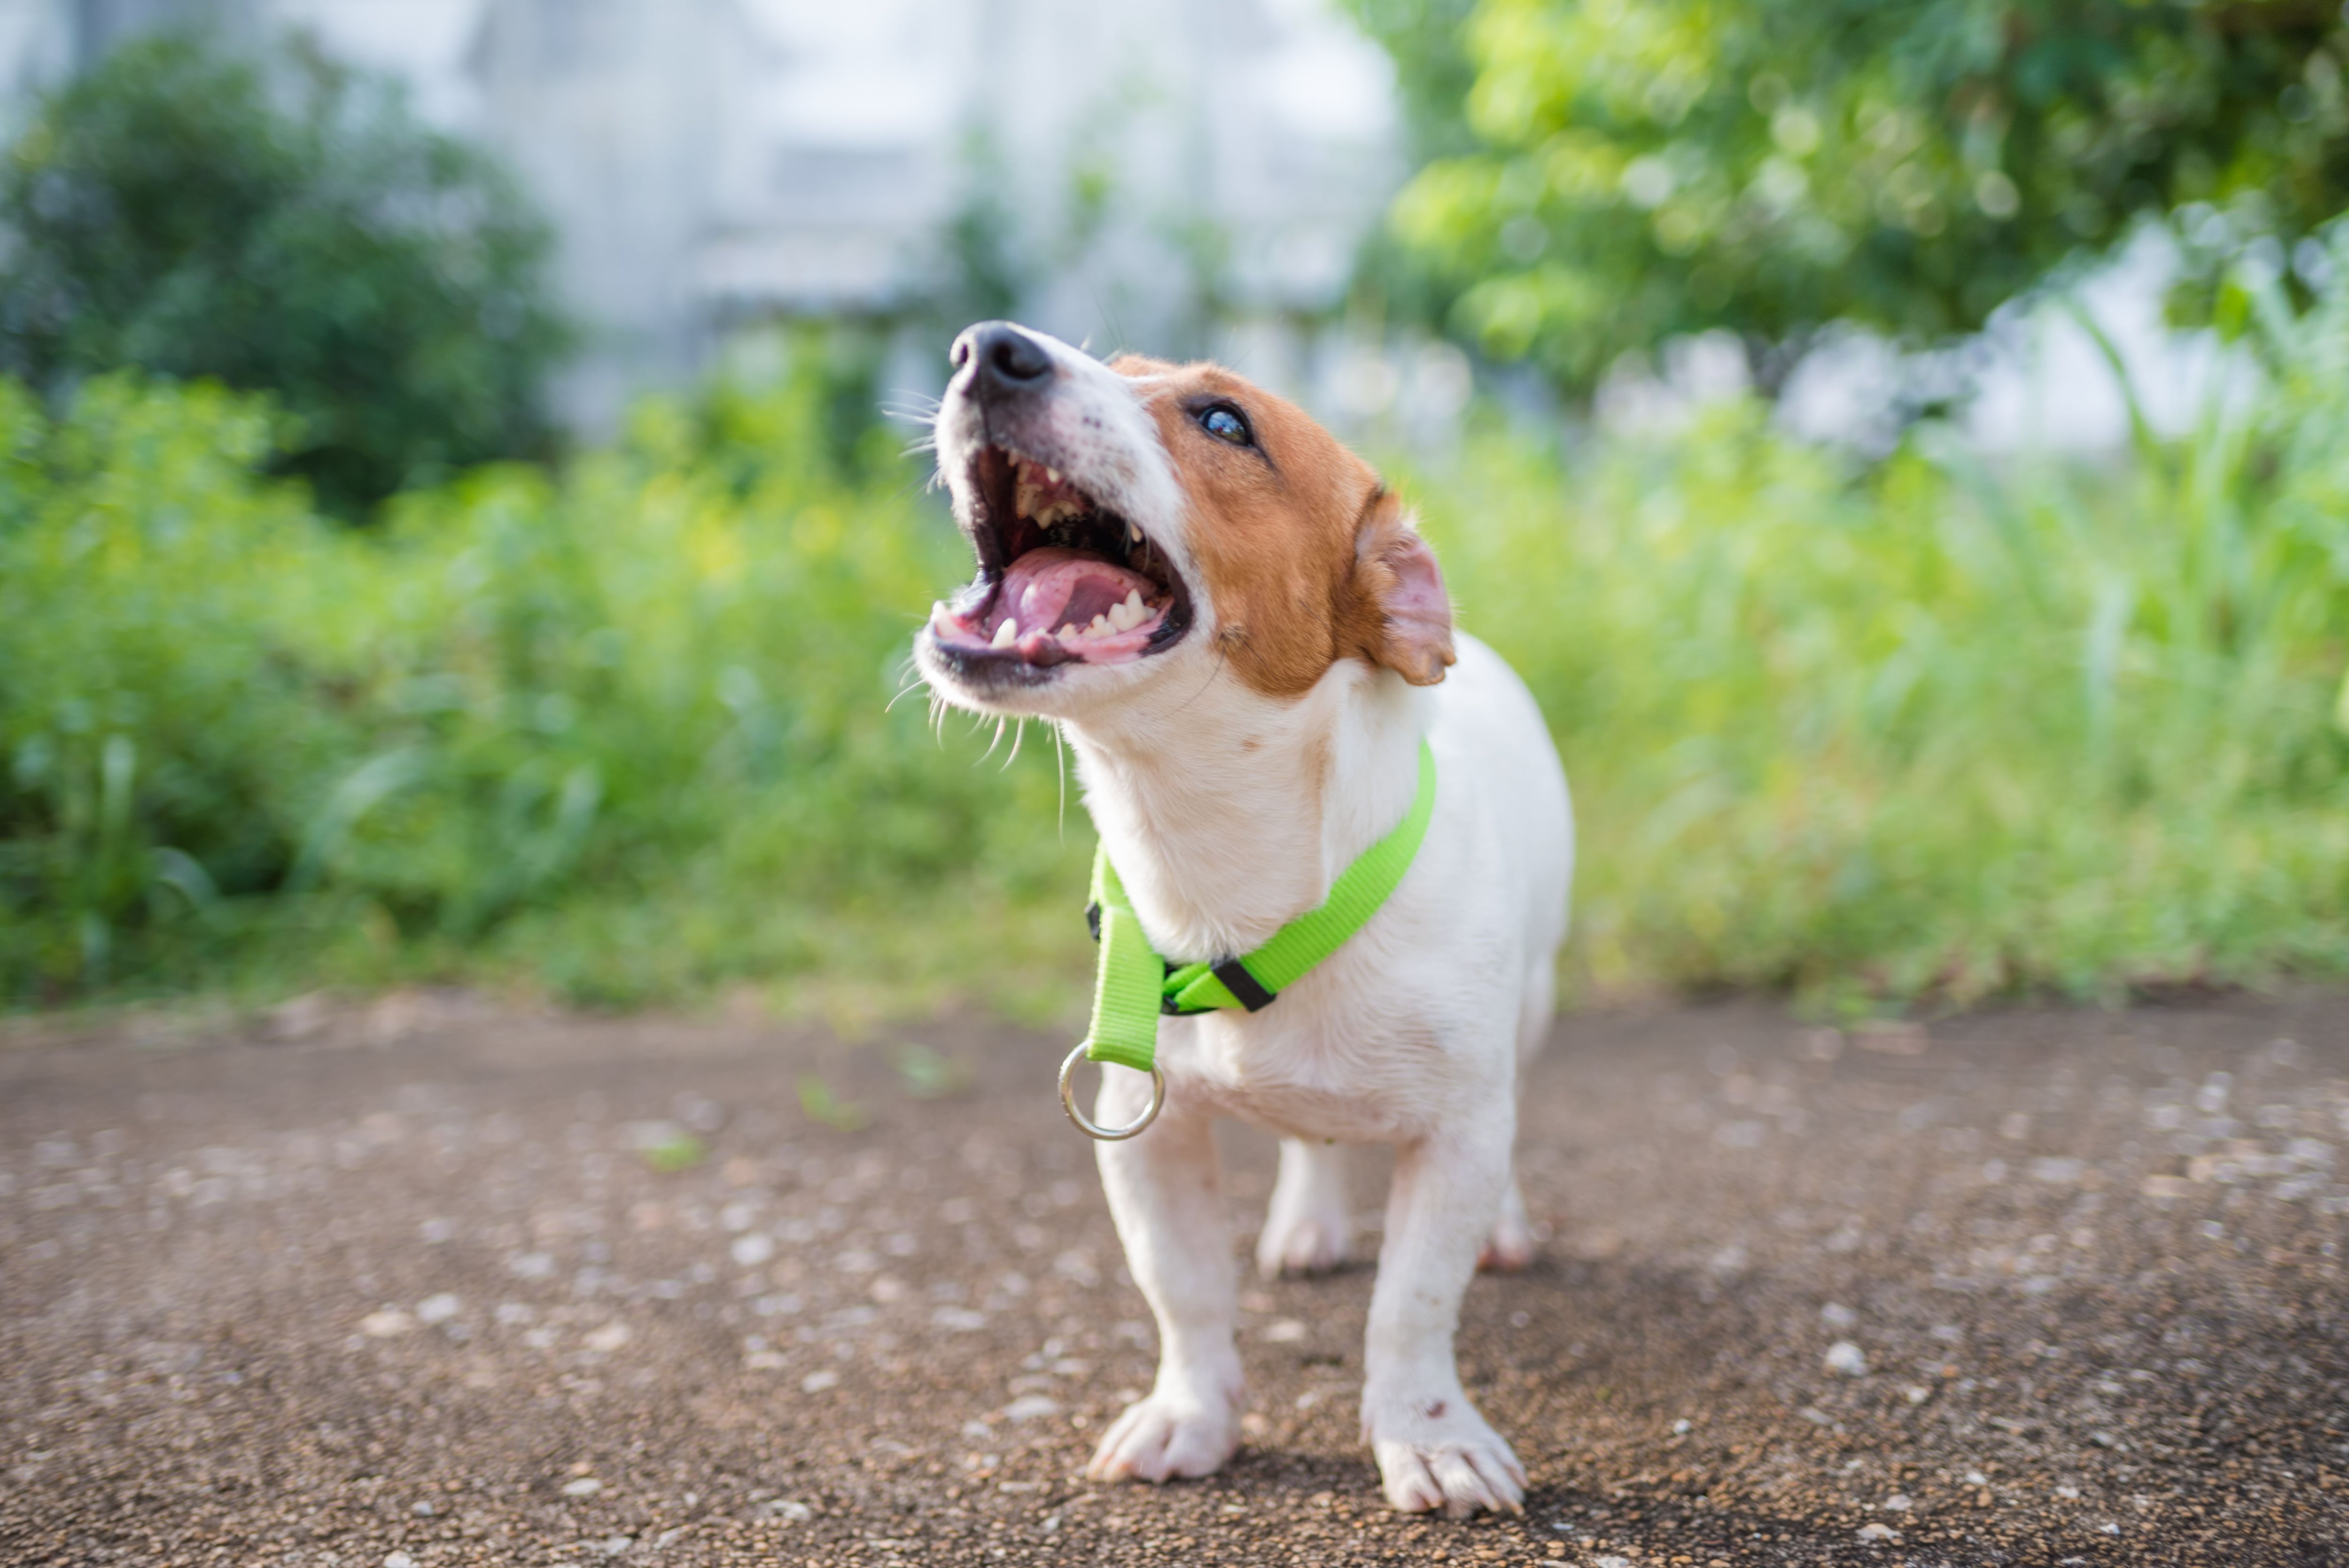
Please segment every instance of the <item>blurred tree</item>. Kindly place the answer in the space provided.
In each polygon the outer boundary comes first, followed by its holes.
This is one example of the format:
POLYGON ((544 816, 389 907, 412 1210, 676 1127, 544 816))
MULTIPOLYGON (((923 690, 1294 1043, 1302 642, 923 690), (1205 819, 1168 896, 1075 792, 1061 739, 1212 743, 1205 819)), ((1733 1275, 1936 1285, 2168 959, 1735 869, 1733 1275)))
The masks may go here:
POLYGON ((568 334, 546 300, 547 231, 507 177, 481 153, 417 123, 390 85, 361 77, 297 46, 260 59, 239 58, 196 36, 165 35, 131 41, 47 101, 0 170, 0 217, 11 242, 0 267, 0 365, 57 396, 89 376, 125 366, 274 393, 295 423, 282 467, 309 480, 326 504, 347 514, 452 466, 542 451, 550 441, 539 387, 568 334))
POLYGON ((1761 385, 1773 390, 1819 326, 1844 318, 1920 341, 1966 331, 2073 253, 2108 246, 2140 215, 2195 207, 2181 236, 2206 263, 2262 235, 2289 247, 2349 207, 2349 26, 2333 0, 1484 0, 1461 21, 1462 0, 1351 0, 1358 15, 1393 49, 1413 107, 1449 99, 1456 124, 1422 124, 1418 139, 1433 156, 1397 201, 1392 227, 1449 327, 1497 358, 1531 358, 1566 387, 1587 387, 1618 355, 1676 334, 1727 327, 1744 337, 1761 385))

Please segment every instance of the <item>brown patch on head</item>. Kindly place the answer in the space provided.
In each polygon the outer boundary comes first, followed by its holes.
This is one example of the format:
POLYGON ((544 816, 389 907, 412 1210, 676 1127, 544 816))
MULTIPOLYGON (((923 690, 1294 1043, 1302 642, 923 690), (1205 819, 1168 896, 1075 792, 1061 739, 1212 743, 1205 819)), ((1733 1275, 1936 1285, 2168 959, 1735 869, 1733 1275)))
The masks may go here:
POLYGON ((1433 684, 1453 661, 1449 607, 1433 554, 1374 471, 1299 407, 1214 365, 1174 366, 1127 355, 1111 362, 1111 368, 1137 382, 1190 503, 1188 538, 1217 621, 1217 647, 1247 685, 1271 696, 1295 696, 1311 688, 1336 660, 1354 655, 1394 670, 1414 684, 1433 684), (1243 444, 1212 434, 1203 421, 1226 405, 1245 421, 1248 439, 1243 444))

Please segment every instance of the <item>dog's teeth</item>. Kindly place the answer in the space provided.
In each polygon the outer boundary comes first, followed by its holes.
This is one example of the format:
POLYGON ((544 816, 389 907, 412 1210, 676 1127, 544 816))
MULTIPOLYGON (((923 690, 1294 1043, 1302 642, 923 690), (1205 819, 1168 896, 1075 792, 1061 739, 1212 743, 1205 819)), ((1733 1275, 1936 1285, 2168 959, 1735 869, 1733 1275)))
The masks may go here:
POLYGON ((1135 624, 1145 617, 1147 611, 1138 589, 1131 591, 1123 605, 1135 624))
POLYGON ((1097 638, 1113 634, 1105 614, 1097 614, 1087 627, 1086 635, 1097 638))
POLYGON ((1045 470, 1048 480, 1051 485, 1058 486, 1061 481, 1062 476, 1059 469, 1048 466, 1045 470))
POLYGON ((1143 540, 1142 532, 1137 526, 1129 521, 1128 528, 1128 538, 1129 543, 1137 544, 1141 543, 1143 540))
POLYGON ((991 647, 998 649, 1009 648, 1015 642, 1018 635, 1018 626, 1014 620, 1007 618, 999 626, 991 640, 991 647))
POLYGON ((1075 641, 1081 634, 1077 627, 1072 623, 1062 625, 1056 634, 1060 639, 1066 641, 1075 641))

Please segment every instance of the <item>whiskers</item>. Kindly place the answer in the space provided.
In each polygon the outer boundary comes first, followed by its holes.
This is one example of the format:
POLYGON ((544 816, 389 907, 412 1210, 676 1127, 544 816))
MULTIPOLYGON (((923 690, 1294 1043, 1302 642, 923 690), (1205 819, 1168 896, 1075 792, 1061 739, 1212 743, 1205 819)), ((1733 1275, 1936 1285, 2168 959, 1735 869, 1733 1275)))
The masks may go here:
MULTIPOLYGON (((1058 720, 1040 716, 998 716, 986 749, 972 766, 983 765, 1001 748, 1008 731, 1011 741, 998 771, 1009 771, 1021 754, 1029 718, 1033 717, 1051 734, 1057 789, 1056 830, 1065 842, 1068 797, 1068 758, 1064 735, 1058 720)), ((885 716, 906 697, 917 692, 924 694, 927 707, 926 724, 943 750, 945 720, 951 709, 947 698, 926 680, 915 657, 908 655, 897 672, 902 684, 885 707, 885 716)), ((976 736, 987 723, 985 716, 974 716, 969 734, 976 736)))
POLYGON ((940 748, 944 748, 944 722, 948 707, 946 698, 927 683, 915 657, 908 654, 898 672, 901 682, 899 688, 884 707, 885 716, 893 711, 905 697, 916 692, 924 692, 927 706, 925 727, 931 730, 940 748))
POLYGON ((932 424, 943 404, 940 398, 925 395, 902 393, 889 400, 877 404, 878 409, 885 417, 901 423, 928 426, 932 424))
MULTIPOLYGON (((987 748, 974 767, 989 760, 1001 745, 1008 727, 1011 737, 1011 744, 998 771, 1007 771, 1016 763, 1024 744, 1026 727, 1031 716, 1008 717, 998 717, 987 748)), ((1038 721, 1052 731, 1057 749, 1060 732, 1054 720, 1038 717, 1038 721)), ((974 721, 973 733, 986 721, 982 717, 974 721)))
MULTIPOLYGON (((884 418, 899 424, 914 427, 917 432, 902 450, 902 455, 909 459, 935 453, 937 444, 935 422, 942 402, 936 397, 909 393, 900 395, 877 406, 884 418)), ((940 480, 935 473, 930 482, 934 488, 940 480)))
POLYGON ((1058 805, 1056 814, 1056 830, 1061 842, 1065 843, 1067 789, 1067 765, 1063 732, 1059 720, 1046 720, 1051 729, 1055 753, 1055 769, 1059 790, 1058 805))
MULTIPOLYGON (((905 683, 885 707, 885 715, 893 711, 905 696, 916 691, 926 689, 926 683, 917 671, 912 671, 905 683)), ((934 692, 929 695, 935 702, 936 696, 934 692)))

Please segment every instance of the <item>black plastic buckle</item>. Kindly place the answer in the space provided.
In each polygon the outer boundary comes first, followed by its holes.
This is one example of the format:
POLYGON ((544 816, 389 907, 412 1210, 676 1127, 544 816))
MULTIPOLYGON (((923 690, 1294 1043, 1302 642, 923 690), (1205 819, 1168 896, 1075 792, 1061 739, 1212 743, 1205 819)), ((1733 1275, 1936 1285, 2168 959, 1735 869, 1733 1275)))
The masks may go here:
POLYGON ((1265 988, 1237 958, 1219 961, 1211 966, 1211 971, 1250 1014, 1272 1005, 1277 994, 1265 988))

